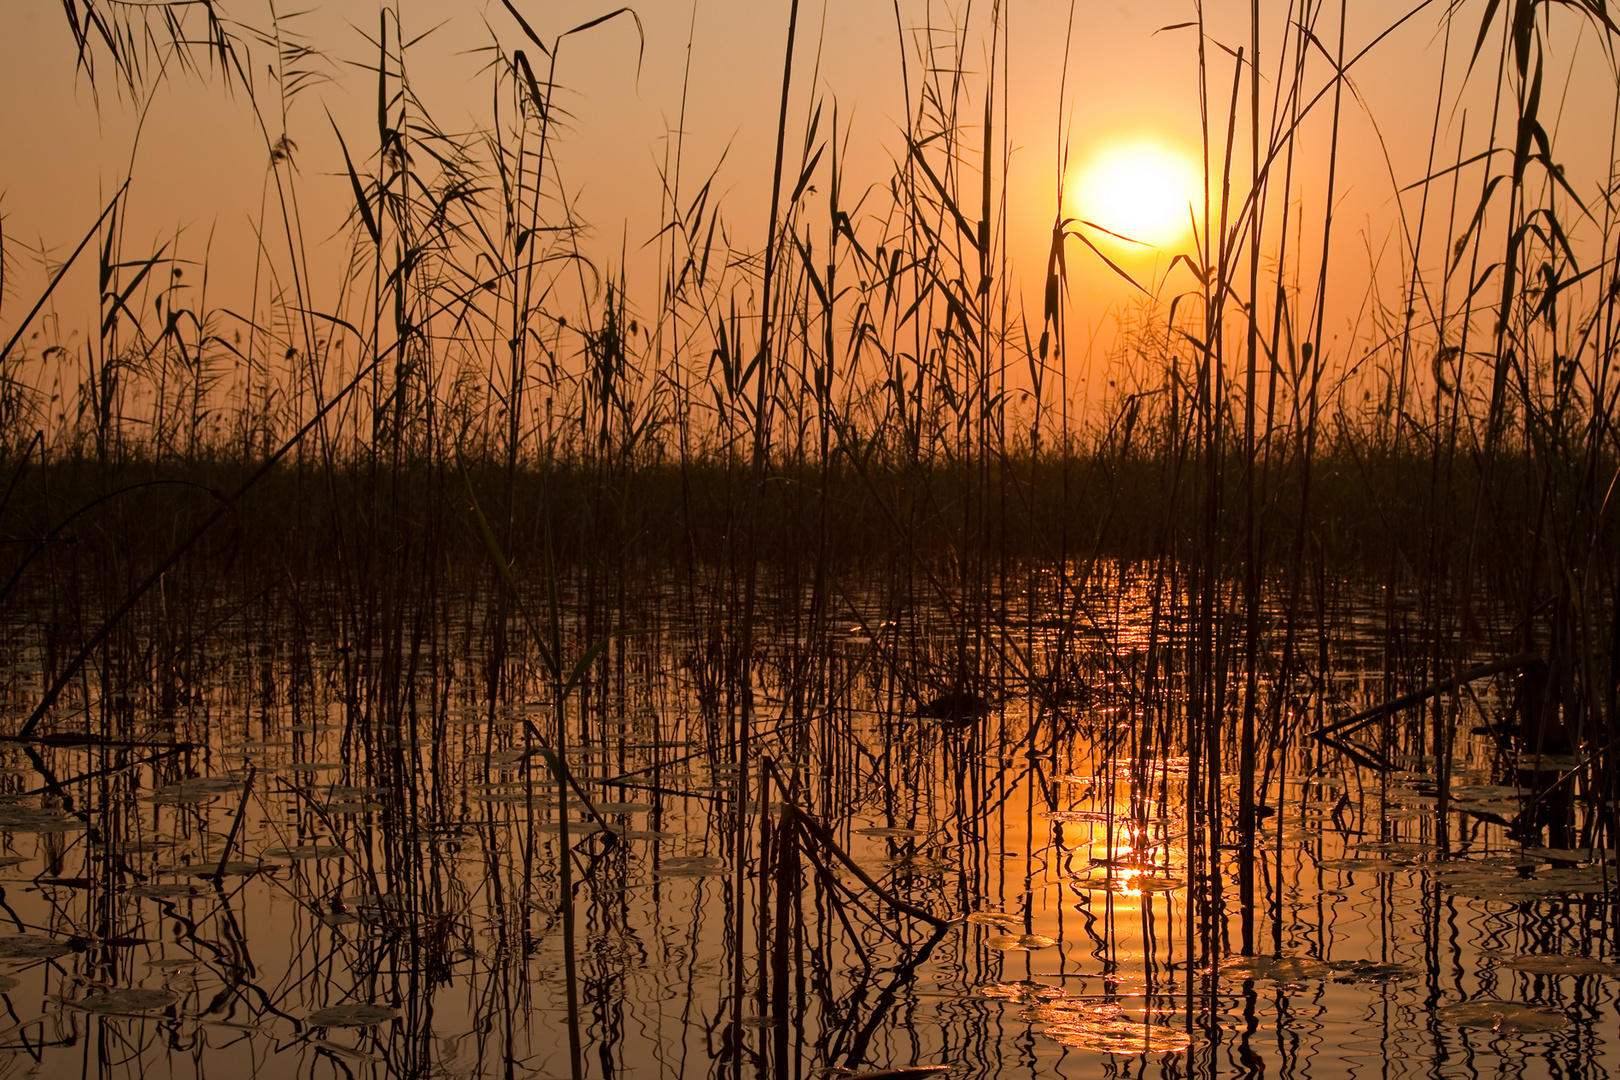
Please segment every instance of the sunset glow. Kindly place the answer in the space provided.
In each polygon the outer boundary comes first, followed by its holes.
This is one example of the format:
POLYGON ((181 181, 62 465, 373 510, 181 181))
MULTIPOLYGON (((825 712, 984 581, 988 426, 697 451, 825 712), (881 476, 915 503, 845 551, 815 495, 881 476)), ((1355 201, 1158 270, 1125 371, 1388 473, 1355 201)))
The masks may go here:
POLYGON ((1108 143, 1081 163, 1069 203, 1070 214, 1148 246, 1163 248, 1176 246, 1188 233, 1191 223, 1189 208, 1202 200, 1200 173, 1192 159, 1153 137, 1108 143))

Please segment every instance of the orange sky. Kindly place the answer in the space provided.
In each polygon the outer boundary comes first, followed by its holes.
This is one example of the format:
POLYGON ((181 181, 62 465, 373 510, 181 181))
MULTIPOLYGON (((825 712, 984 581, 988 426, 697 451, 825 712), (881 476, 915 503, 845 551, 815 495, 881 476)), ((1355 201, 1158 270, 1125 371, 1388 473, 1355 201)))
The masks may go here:
MULTIPOLYGON (((176 238, 182 257, 211 264, 213 303, 232 306, 264 194, 266 147, 245 95, 204 78, 179 77, 154 95, 144 118, 102 65, 98 93, 78 70, 60 6, 48 0, 24 0, 0 7, 0 198, 9 262, 0 327, 9 333, 43 281, 37 248, 65 255, 124 177, 133 171, 130 234, 153 248, 176 238)), ((574 119, 560 150, 561 175, 609 264, 627 251, 632 299, 655 296, 650 266, 635 254, 658 229, 658 167, 678 118, 691 40, 684 169, 689 184, 726 156, 718 180, 737 245, 756 247, 764 231, 787 5, 746 0, 700 0, 641 7, 646 46, 637 75, 638 35, 625 19, 565 42, 557 74, 574 119)), ((1073 175, 1100 148, 1147 132, 1196 156, 1198 125, 1196 39, 1189 30, 1154 31, 1195 17, 1190 0, 1124 0, 1076 5, 1065 94, 1059 95, 1069 5, 1044 0, 1009 5, 1012 174, 1008 189, 1011 272, 1037 319, 1051 218, 1060 126, 1068 133, 1073 175)), ((1337 193, 1339 280, 1350 284, 1344 319, 1352 318, 1373 263, 1397 262, 1390 167, 1402 183, 1421 177, 1440 70, 1439 3, 1384 42, 1352 75, 1358 97, 1346 100, 1337 193)), ((903 140, 902 40, 892 7, 865 0, 803 4, 789 143, 796 150, 812 93, 837 98, 842 124, 854 124, 847 184, 885 182, 903 140)), ((370 146, 375 94, 363 32, 375 33, 375 0, 331 0, 291 24, 327 54, 329 80, 295 99, 286 126, 298 149, 306 242, 332 244, 350 197, 328 111, 360 155, 370 146)), ((434 32, 410 50, 411 84, 445 130, 467 130, 488 123, 492 96, 487 49, 493 37, 509 50, 527 44, 501 3, 400 0, 406 34, 434 32)), ((1584 191, 1606 176, 1614 82, 1589 29, 1556 65, 1574 72, 1557 149, 1584 191)), ((1076 324, 1109 329, 1108 311, 1131 292, 1075 248, 1071 253, 1076 324)), ((1245 45, 1247 4, 1210 5, 1212 110, 1224 115, 1233 61, 1218 44, 1245 45)), ((1326 127, 1307 128, 1293 196, 1308 216, 1319 216, 1325 195, 1326 127)), ((906 27, 970 13, 969 75, 984 71, 988 5, 901 4, 906 27)), ((1465 112, 1471 133, 1484 133, 1492 72, 1485 69, 1442 119, 1442 156, 1453 155, 1465 112)), ((520 6, 545 38, 609 9, 606 5, 567 0, 520 6)), ((1355 0, 1348 35, 1352 53, 1409 9, 1390 0, 1355 0)), ((1133 253, 1113 244, 1107 248, 1146 281, 1168 266, 1170 252, 1133 253)), ((224 0, 223 8, 246 26, 269 25, 266 0, 224 0)), ((1261 70, 1269 78, 1283 9, 1269 2, 1261 70)), ((271 52, 256 43, 251 50, 262 109, 275 107, 262 74, 271 52)), ((1455 87, 1467 45, 1457 44, 1451 64, 1455 87)), ((72 319, 73 288, 65 288, 58 308, 72 319)), ((1471 28, 1480 16, 1465 5, 1461 21, 1471 28)), ((94 283, 69 281, 83 298, 94 283)), ((1189 285, 1171 278, 1166 295, 1189 285)))

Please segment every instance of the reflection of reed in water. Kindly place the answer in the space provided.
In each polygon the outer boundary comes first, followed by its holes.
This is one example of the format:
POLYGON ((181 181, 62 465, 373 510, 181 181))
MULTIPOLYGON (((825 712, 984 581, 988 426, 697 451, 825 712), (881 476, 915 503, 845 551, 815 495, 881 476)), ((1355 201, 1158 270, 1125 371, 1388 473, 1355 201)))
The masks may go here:
MULTIPOLYGON (((1617 270, 1579 264, 1540 94, 1543 35, 1533 2, 1446 8, 1446 34, 1478 45, 1511 17, 1498 68, 1511 85, 1508 169, 1476 178, 1507 206, 1457 202, 1465 169, 1489 170, 1503 146, 1435 146, 1420 220, 1402 220, 1411 275, 1373 325, 1332 341, 1333 188, 1300 188, 1306 155, 1325 145, 1331 176, 1354 29, 1256 21, 1227 75, 1198 49, 1211 178, 1192 255, 1171 256, 1164 309, 1148 304, 1099 413, 1072 415, 1067 294, 1072 243, 1102 239, 1083 221, 1058 220, 1038 320, 1018 316, 1010 285, 1006 29, 921 25, 901 81, 911 97, 892 183, 850 200, 836 107, 818 96, 791 133, 786 71, 763 253, 729 240, 712 175, 694 188, 670 168, 657 302, 639 311, 624 268, 592 267, 557 176, 553 67, 578 33, 629 30, 627 9, 544 40, 529 22, 503 23, 490 57, 501 119, 465 138, 438 128, 410 91, 393 9, 380 20, 376 132, 344 133, 342 172, 354 199, 346 292, 316 297, 298 234, 296 144, 265 132, 279 202, 259 223, 285 299, 243 306, 241 340, 193 300, 187 265, 127 252, 121 189, 78 251, 100 263, 87 359, 28 397, 29 364, 73 364, 64 346, 2 356, 6 898, 15 933, 0 938, 16 1023, 4 1052, 22 1069, 98 1062, 171 1072, 175 1049, 294 1073, 749 1076, 953 1060, 964 1070, 1284 1072, 1357 1043, 1392 1072, 1453 1049, 1438 1025, 1580 1042, 1547 1044, 1596 1056, 1593 1016, 1611 1003, 1615 770, 1612 500, 1617 270), (1444 973, 1546 1001, 1442 1002, 1444 973), (1310 1013, 1319 999, 1353 1002, 1360 1027, 1343 1046, 1310 1013)), ((213 6, 68 6, 88 76, 149 93, 130 45, 213 6)), ((296 42, 296 22, 274 18, 279 117, 318 59, 296 42)), ((229 20, 197 28, 224 71, 238 66, 229 20)))

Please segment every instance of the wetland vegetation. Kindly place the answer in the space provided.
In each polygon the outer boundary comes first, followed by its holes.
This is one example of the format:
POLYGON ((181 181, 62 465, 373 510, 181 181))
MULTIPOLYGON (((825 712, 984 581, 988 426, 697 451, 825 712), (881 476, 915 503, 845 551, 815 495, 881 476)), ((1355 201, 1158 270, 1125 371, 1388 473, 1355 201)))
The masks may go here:
POLYGON ((952 1076, 1612 1076, 1620 1069, 1615 922, 1620 673, 1615 509, 1620 240, 1610 176, 1580 182, 1559 166, 1553 64, 1620 40, 1606 0, 1419 3, 1370 34, 1346 26, 1344 3, 1252 4, 1238 39, 1189 12, 1207 176, 1194 236, 1117 346, 1108 401, 1082 412, 1071 397, 1070 265, 1112 250, 1097 227, 1056 211, 1041 303, 1025 311, 1008 270, 1008 5, 895 12, 908 115, 885 183, 846 183, 849 130, 831 93, 793 111, 814 20, 789 3, 768 230, 727 220, 715 176, 668 159, 654 288, 595 254, 562 186, 558 57, 632 10, 558 27, 516 0, 491 10, 490 119, 471 134, 442 129, 414 93, 397 7, 382 3, 370 40, 375 129, 339 131, 351 203, 344 270, 334 289, 303 254, 297 140, 280 125, 325 61, 275 8, 251 28, 221 2, 64 2, 85 80, 141 103, 181 71, 253 100, 269 168, 251 302, 207 307, 206 268, 135 246, 121 187, 36 295, 0 308, 0 598, 0 1076, 814 1077, 942 1067, 952 1076), (1425 171, 1395 180, 1400 274, 1367 285, 1333 278, 1339 129, 1362 57, 1415 26, 1444 44, 1425 171), (93 338, 56 339, 44 321, 70 268, 94 265, 93 338), (1328 327, 1335 296, 1368 292, 1351 336, 1328 327), (1492 119, 1452 123, 1482 82, 1492 119))

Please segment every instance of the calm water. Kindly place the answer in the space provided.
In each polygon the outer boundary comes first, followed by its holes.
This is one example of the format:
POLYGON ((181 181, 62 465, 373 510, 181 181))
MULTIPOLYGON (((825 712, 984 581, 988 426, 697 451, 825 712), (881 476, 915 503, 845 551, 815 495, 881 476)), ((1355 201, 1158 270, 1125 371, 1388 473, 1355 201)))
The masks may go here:
MULTIPOLYGON (((1236 831, 1214 855, 1220 882, 1189 871, 1186 747, 1174 744, 1176 690, 1145 690, 1151 627, 1145 594, 1114 586, 1076 617, 1005 616, 970 640, 992 672, 988 716, 956 726, 916 715, 962 642, 944 615, 873 601, 827 627, 764 627, 748 765, 740 769, 722 633, 698 620, 653 626, 610 649, 603 677, 566 701, 573 977, 582 1068, 590 1077, 808 1076, 939 1063, 953 1076, 1598 1077, 1620 1075, 1611 854, 1542 848, 1553 836, 1509 837, 1537 778, 1486 732, 1457 739, 1445 853, 1439 843, 1433 743, 1403 721, 1388 732, 1392 770, 1359 769, 1305 736, 1316 723, 1375 703, 1381 693, 1377 619, 1347 600, 1318 680, 1291 690, 1287 739, 1271 738, 1255 884, 1257 956, 1241 957, 1236 831)), ((6 745, 0 811, 0 985, 4 986, 0 1076, 567 1077, 571 1072, 558 783, 537 747, 559 728, 538 656, 519 649, 521 680, 489 705, 487 602, 447 603, 381 620, 391 639, 309 615, 331 599, 304 597, 305 608, 226 609, 174 677, 146 679, 137 694, 99 670, 62 701, 49 744, 6 745)), ((29 620, 13 614, 7 710, 26 716, 50 657, 29 620)), ((1503 701, 1486 680, 1457 721, 1464 734, 1503 701)), ((1226 749, 1225 806, 1236 806, 1235 750, 1226 749)), ((1578 763, 1549 760, 1543 777, 1563 776, 1578 763)))

